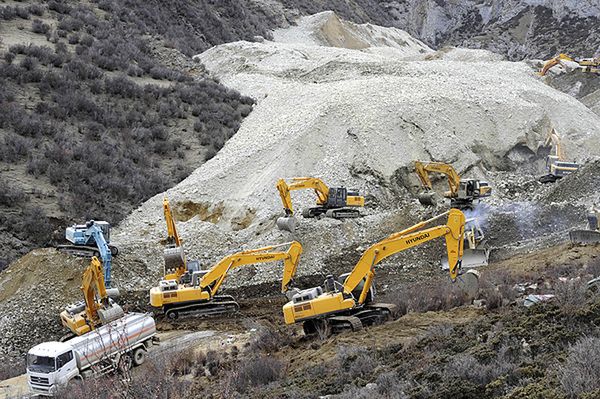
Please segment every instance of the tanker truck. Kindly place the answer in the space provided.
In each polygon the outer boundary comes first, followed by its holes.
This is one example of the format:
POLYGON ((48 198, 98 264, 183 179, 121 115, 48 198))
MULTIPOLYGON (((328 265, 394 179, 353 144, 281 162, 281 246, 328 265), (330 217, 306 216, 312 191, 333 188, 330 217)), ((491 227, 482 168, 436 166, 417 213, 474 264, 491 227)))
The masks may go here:
POLYGON ((48 396, 53 396, 61 389, 65 388, 71 380, 100 375, 116 371, 126 372, 133 366, 138 366, 144 362, 148 349, 157 339, 154 319, 148 314, 138 313, 129 313, 121 318, 92 331, 64 342, 46 342, 36 345, 27 352, 27 374, 28 384, 32 392, 48 396))

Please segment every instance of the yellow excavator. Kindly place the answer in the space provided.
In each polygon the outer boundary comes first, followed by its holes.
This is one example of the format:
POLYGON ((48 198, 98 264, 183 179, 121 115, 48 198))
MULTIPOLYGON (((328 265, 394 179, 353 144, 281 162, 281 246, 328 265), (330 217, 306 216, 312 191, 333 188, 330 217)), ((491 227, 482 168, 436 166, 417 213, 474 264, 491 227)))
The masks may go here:
POLYGON ((579 59, 570 57, 566 54, 562 53, 555 57, 545 62, 542 68, 539 73, 541 76, 545 76, 550 69, 557 65, 564 65, 563 63, 564 61, 571 62, 577 65, 576 69, 581 70, 584 72, 600 74, 600 57, 590 58, 583 58, 579 59))
POLYGON ((167 275, 160 281, 158 286, 150 289, 150 302, 152 307, 162 310, 169 319, 177 319, 180 314, 194 313, 201 316, 239 311, 239 305, 231 295, 217 295, 222 284, 230 271, 241 266, 269 262, 283 261, 284 268, 281 291, 286 293, 295 274, 302 250, 301 243, 294 241, 288 243, 239 252, 226 256, 208 270, 199 270, 199 268, 191 268, 189 263, 186 272, 180 275, 174 274, 167 275), (287 251, 274 251, 284 246, 288 247, 287 251))
POLYGON ((560 138, 553 127, 547 137, 544 146, 546 147, 552 144, 555 149, 554 155, 548 155, 546 159, 546 166, 548 173, 540 177, 539 181, 543 183, 548 183, 553 182, 579 169, 579 164, 572 161, 566 161, 566 155, 562 146, 560 138))
POLYGON ((461 273, 461 261, 463 253, 465 220, 465 216, 460 210, 452 209, 450 211, 391 235, 367 249, 350 273, 341 275, 337 280, 332 276, 327 276, 323 286, 298 291, 283 308, 283 312, 286 324, 303 323, 304 333, 309 334, 318 333, 324 335, 345 330, 359 330, 365 325, 382 323, 394 315, 396 308, 393 304, 376 303, 374 284, 375 266, 387 257, 440 237, 445 237, 447 254, 450 266, 449 273, 453 281, 464 278, 469 281, 470 286, 477 285, 477 273, 461 273), (447 215, 447 224, 426 228, 426 226, 447 215))
POLYGON ((440 162, 427 162, 415 161, 415 170, 422 184, 424 191, 418 195, 419 202, 424 205, 435 205, 438 201, 438 195, 433 191, 433 187, 429 175, 430 172, 440 173, 446 175, 448 180, 449 190, 444 193, 444 197, 451 199, 451 207, 462 210, 469 209, 473 209, 473 202, 485 197, 489 197, 492 193, 492 189, 487 182, 476 179, 462 179, 452 166, 448 164, 440 162))
POLYGON ((118 295, 117 289, 107 289, 104 280, 104 273, 102 264, 97 257, 93 257, 89 265, 83 273, 82 284, 81 289, 84 295, 84 301, 76 304, 67 306, 65 310, 60 314, 62 324, 74 334, 78 336, 86 333, 121 317, 124 315, 123 309, 110 298, 118 295))
POLYGON ((588 228, 584 230, 573 230, 569 232, 570 239, 572 243, 577 244, 591 244, 600 243, 600 228, 599 224, 600 214, 600 209, 597 205, 593 205, 590 209, 587 215, 588 224, 588 228))
POLYGON ((284 209, 285 215, 277 219, 277 225, 280 230, 295 231, 297 221, 294 216, 294 212, 291 197, 291 191, 305 189, 313 189, 317 197, 317 206, 313 207, 305 208, 302 213, 304 218, 312 218, 324 215, 328 217, 339 219, 346 218, 355 218, 360 216, 360 211, 356 208, 365 206, 365 199, 355 190, 349 190, 344 187, 328 187, 321 179, 312 177, 296 177, 288 184, 285 179, 279 179, 277 183, 277 189, 281 198, 284 209))

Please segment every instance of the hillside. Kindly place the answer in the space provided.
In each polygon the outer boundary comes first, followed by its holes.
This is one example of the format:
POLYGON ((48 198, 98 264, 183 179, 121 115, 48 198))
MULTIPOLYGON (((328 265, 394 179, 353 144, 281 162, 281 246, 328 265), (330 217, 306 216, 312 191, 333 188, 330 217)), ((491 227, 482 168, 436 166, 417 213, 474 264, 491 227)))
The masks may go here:
MULTIPOLYGON (((414 160, 451 162, 462 176, 487 180, 494 194, 466 216, 479 218, 492 251, 489 267, 481 269, 480 289, 473 302, 440 269, 443 239, 392 256, 377 266, 377 300, 397 304, 400 318, 386 324, 325 339, 305 336, 300 325, 284 325, 281 309, 286 300, 278 291, 282 272, 278 263, 238 268, 227 277, 222 292, 238 298, 242 309, 234 315, 169 319, 156 315, 159 332, 165 338, 149 362, 126 377, 110 376, 74 386, 62 397, 393 398, 594 398, 600 393, 596 326, 600 318, 600 301, 585 283, 600 274, 598 246, 577 247, 568 243, 568 231, 584 226, 587 209, 599 200, 600 97, 597 77, 554 70, 545 79, 537 75, 538 60, 525 59, 550 56, 564 46, 581 54, 597 45, 594 31, 578 40, 600 14, 594 4, 581 8, 577 2, 536 0, 448 1, 322 1, 280 0, 139 2, 103 0, 81 3, 54 0, 40 3, 0 1, 0 160, 0 249, 5 249, 0 258, 0 381, 23 372, 23 355, 34 343, 57 339, 66 332, 57 315, 65 305, 81 299, 80 280, 87 260, 42 247, 60 240, 67 223, 93 218, 113 221, 112 241, 121 250, 112 267, 113 282, 127 311, 151 311, 147 293, 163 274, 166 231, 162 203, 169 198, 188 259, 199 259, 203 268, 236 251, 298 240, 304 248, 294 285, 302 289, 321 284, 327 275, 348 273, 368 246, 395 232, 448 210, 448 203, 427 209, 415 199, 421 187, 414 171, 414 160), (367 201, 359 219, 300 219, 295 233, 278 231, 275 220, 284 213, 274 184, 279 177, 318 176, 331 185, 358 189, 367 201), (560 132, 566 152, 582 168, 552 185, 539 183, 550 148, 542 145, 552 126, 560 132), (523 307, 528 294, 555 295, 549 302, 523 307), (549 24, 573 24, 577 29, 541 30, 549 24)), ((312 190, 293 192, 296 214, 315 201, 312 190)), ((447 181, 435 178, 435 191, 447 190, 447 181)))
MULTIPOLYGON (((190 57, 214 45, 241 40, 270 39, 274 28, 291 26, 298 16, 332 9, 347 20, 403 29, 435 50, 449 45, 488 49, 512 59, 547 58, 562 50, 581 56, 592 56, 598 49, 597 25, 598 9, 592 2, 581 8, 577 2, 495 0, 484 4, 472 2, 385 1, 361 0, 343 1, 257 0, 212 2, 204 0, 178 0, 171 3, 105 0, 76 5, 63 0, 41 1, 0 1, 1 102, 3 108, 0 135, 4 147, 0 155, 0 181, 7 189, 0 197, 2 227, 0 231, 0 269, 32 248, 61 241, 64 226, 92 218, 117 222, 142 201, 176 184, 218 151, 225 141, 234 134, 242 118, 250 112, 250 101, 205 78, 202 66, 191 62, 190 57), (142 158, 126 142, 133 144, 151 156, 142 158), (95 153, 95 159, 81 162, 82 154, 95 153), (56 147, 71 147, 77 151, 57 151, 56 147), (103 155, 93 149, 102 141, 103 155), (73 168, 57 168, 64 163, 74 164, 73 168)), ((596 109, 597 100, 592 96, 583 102, 596 109)))

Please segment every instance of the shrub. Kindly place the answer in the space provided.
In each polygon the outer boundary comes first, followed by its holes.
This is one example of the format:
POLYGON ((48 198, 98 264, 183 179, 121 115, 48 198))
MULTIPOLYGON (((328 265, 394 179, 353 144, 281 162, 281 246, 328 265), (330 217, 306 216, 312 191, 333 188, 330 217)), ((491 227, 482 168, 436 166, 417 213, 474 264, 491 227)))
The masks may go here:
POLYGON ((376 361, 372 356, 367 349, 359 347, 352 347, 340 346, 338 350, 336 357, 340 366, 345 372, 346 375, 351 381, 358 377, 365 377, 371 374, 377 365, 376 361))
POLYGON ((564 281, 558 281, 555 285, 555 289, 556 301, 563 309, 566 314, 573 314, 575 310, 584 306, 586 302, 587 284, 580 278, 564 281))
POLYGON ((228 387, 240 393, 245 393, 249 388, 264 385, 279 380, 285 372, 284 364, 276 358, 264 356, 260 356, 238 363, 236 368, 229 375, 226 383, 228 387))
POLYGON ((26 197, 24 192, 19 188, 12 185, 0 178, 0 187, 2 187, 2 190, 0 190, 0 205, 12 206, 25 200, 26 197))
POLYGON ((596 337, 582 337, 573 345, 567 350, 567 357, 564 363, 558 366, 557 371, 559 381, 564 392, 568 397, 573 398, 579 397, 583 394, 592 392, 600 389, 600 338, 596 337))
POLYGON ((50 30, 50 26, 47 24, 38 19, 34 19, 32 22, 32 31, 35 33, 41 34, 45 34, 50 30))

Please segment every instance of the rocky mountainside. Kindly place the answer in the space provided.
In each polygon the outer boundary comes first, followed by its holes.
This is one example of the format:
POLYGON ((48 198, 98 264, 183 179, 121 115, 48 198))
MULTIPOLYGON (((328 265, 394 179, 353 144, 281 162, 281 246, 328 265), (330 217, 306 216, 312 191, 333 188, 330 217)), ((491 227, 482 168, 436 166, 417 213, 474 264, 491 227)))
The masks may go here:
POLYGON ((371 0, 327 1, 280 0, 285 6, 309 14, 331 9, 346 19, 362 23, 368 22, 401 28, 436 49, 449 45, 462 47, 487 49, 504 55, 513 60, 521 60, 525 58, 548 58, 560 52, 574 53, 581 57, 591 57, 600 50, 600 34, 597 29, 600 15, 600 7, 597 1, 591 0, 580 1, 572 0, 467 0, 463 1, 445 0, 397 0, 375 1, 371 0))
MULTIPOLYGON (((600 139, 594 127, 600 126, 600 118, 577 100, 546 85, 526 63, 500 61, 499 56, 486 51, 458 49, 435 51, 399 30, 347 23, 330 12, 303 18, 296 27, 274 32, 274 41, 229 43, 213 48, 195 57, 225 84, 257 99, 255 110, 216 156, 166 193, 174 204, 189 254, 209 262, 240 248, 299 239, 311 255, 304 259, 299 274, 322 272, 323 263, 340 248, 354 248, 416 221, 424 212, 414 201, 418 183, 411 168, 414 159, 450 161, 461 173, 486 178, 498 189, 493 204, 505 223, 492 233, 506 245, 539 237, 541 233, 558 234, 584 217, 577 212, 551 226, 540 226, 541 230, 512 228, 510 236, 501 232, 526 212, 529 218, 550 219, 557 210, 533 202, 534 197, 551 188, 541 186, 534 180, 543 172, 546 150, 540 147, 551 125, 562 132, 567 152, 581 163, 593 158, 600 139), (366 217, 353 221, 305 221, 296 236, 274 230, 274 221, 281 213, 281 203, 274 186, 278 177, 306 176, 321 176, 327 183, 360 189, 368 198, 366 217), (517 194, 522 201, 521 207, 511 208, 517 194)), ((113 238, 138 262, 141 258, 147 269, 161 273, 161 241, 165 233, 161 209, 162 193, 147 202, 120 225, 113 238), (131 232, 141 232, 136 239, 131 232)), ((294 200, 303 205, 314 201, 310 192, 294 193, 294 200)), ((279 274, 262 266, 258 281, 274 279, 279 274)), ((586 197, 575 202, 584 208, 590 199, 586 197)), ((574 205, 566 200, 558 208, 574 205)), ((246 282, 245 276, 231 281, 246 282)))

